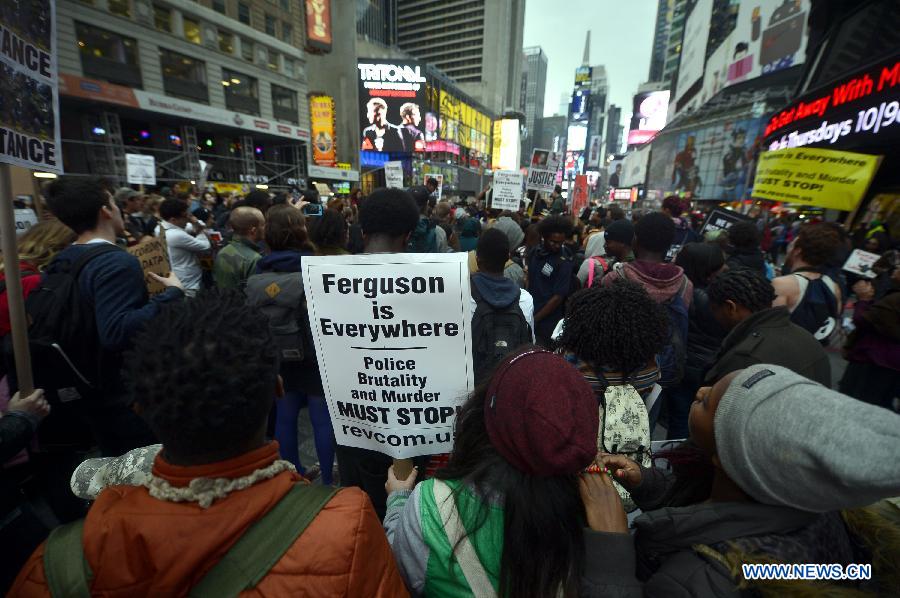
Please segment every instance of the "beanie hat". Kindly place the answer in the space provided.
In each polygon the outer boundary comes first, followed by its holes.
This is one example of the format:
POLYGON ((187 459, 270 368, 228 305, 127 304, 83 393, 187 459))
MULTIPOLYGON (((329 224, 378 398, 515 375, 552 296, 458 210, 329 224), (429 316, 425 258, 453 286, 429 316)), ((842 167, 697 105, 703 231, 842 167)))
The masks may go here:
POLYGON ((881 499, 900 495, 900 416, 886 409, 865 403, 822 386, 780 366, 762 364, 748 367, 735 377, 719 402, 714 421, 717 454, 725 471, 734 482, 755 500, 765 504, 787 506, 810 512, 825 512, 868 505, 881 499))
POLYGON ((619 242, 631 246, 634 235, 634 226, 629 220, 615 220, 606 227, 605 234, 605 240, 610 241, 610 240, 619 242))
POLYGON ((579 371, 558 355, 537 348, 533 348, 507 357, 496 370, 489 385, 485 406, 485 425, 492 445, 503 458, 519 471, 532 476, 553 476, 577 473, 589 465, 596 458, 599 420, 598 403, 591 388, 579 371))
POLYGON ((517 249, 521 244, 524 239, 524 233, 518 223, 506 216, 500 218, 494 223, 493 227, 504 233, 508 239, 511 251, 517 249))

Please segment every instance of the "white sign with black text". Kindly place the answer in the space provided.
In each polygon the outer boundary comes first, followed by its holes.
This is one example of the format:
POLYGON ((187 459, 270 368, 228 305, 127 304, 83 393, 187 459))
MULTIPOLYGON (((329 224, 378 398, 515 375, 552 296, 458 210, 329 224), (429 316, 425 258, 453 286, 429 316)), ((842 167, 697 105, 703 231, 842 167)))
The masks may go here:
POLYGON ((491 205, 491 209, 502 210, 517 211, 522 200, 523 178, 523 174, 518 171, 508 171, 500 170, 494 172, 493 179, 493 188, 491 205))
POLYGON ((398 459, 452 451, 453 428, 458 408, 473 389, 473 377, 470 336, 471 308, 467 254, 381 254, 303 257, 303 278, 310 320, 325 394, 337 444, 374 450, 398 459))
POLYGON ((384 168, 386 183, 386 187, 391 188, 403 188, 403 169, 401 161, 390 161, 384 163, 384 168))
POLYGON ((557 173, 561 160, 561 156, 558 152, 554 152, 544 149, 534 149, 528 173, 527 186, 527 190, 534 190, 542 192, 552 192, 556 184, 557 173))
MULTIPOLYGON (((153 155, 133 154, 126 154, 127 182, 130 184, 156 185, 155 163, 155 159, 153 155)), ((203 186, 203 182, 201 182, 201 189, 203 186)))

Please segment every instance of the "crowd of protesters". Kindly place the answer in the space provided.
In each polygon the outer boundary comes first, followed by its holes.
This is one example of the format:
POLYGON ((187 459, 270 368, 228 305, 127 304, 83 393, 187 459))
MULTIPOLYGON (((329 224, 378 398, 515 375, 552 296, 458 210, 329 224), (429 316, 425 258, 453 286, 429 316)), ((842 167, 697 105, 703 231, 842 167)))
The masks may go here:
POLYGON ((490 209, 488 191, 475 198, 438 200, 437 183, 329 199, 317 194, 251 192, 242 198, 187 191, 146 195, 96 179, 60 177, 45 192, 53 216, 19 237, 19 260, 29 316, 36 388, 31 394, 17 393, 4 274, 0 264, 0 333, 6 341, 0 404, 0 589, 14 596, 76 595, 547 596, 733 595, 847 591, 889 595, 899 587, 900 517, 900 252, 880 222, 849 232, 837 224, 752 217, 706 239, 686 200, 667 197, 660 211, 628 214, 619 206, 592 205, 571 215, 558 187, 549 198, 528 198, 515 213, 490 209), (335 443, 300 271, 305 257, 367 253, 468 252, 476 387, 457 412, 452 454, 417 458, 412 475, 399 480, 389 456, 335 443), (744 577, 742 563, 872 563, 872 579, 759 581, 744 577), (140 261, 122 248, 163 238, 172 272, 146 275, 163 290, 150 297, 140 261), (855 277, 840 268, 853 247, 880 254, 871 278, 855 277), (301 463, 298 417, 307 408, 318 463, 301 463), (838 380, 829 354, 841 349, 849 365, 838 380), (650 450, 653 437, 673 440, 662 453, 650 450), (53 330, 73 344, 44 341, 53 330))

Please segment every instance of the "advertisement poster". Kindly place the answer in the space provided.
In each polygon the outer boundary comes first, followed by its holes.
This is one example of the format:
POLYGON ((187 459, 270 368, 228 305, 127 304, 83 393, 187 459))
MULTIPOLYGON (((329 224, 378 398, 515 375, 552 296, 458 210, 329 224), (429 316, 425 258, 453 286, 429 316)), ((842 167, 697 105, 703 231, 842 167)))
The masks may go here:
POLYGON ((705 51, 709 34, 713 0, 698 0, 691 11, 686 17, 681 55, 678 72, 675 101, 679 103, 698 81, 703 78, 705 62, 705 51))
POLYGON ((586 166, 590 168, 595 168, 599 167, 602 152, 601 135, 591 135, 590 144, 588 148, 588 156, 586 166))
POLYGON ((401 61, 380 62, 376 59, 360 59, 357 64, 359 83, 360 121, 361 136, 360 149, 366 151, 403 153, 424 152, 426 147, 423 118, 426 104, 425 98, 426 78, 423 74, 424 68, 419 62, 401 61))
MULTIPOLYGON (((133 184, 156 185, 156 170, 155 159, 153 155, 135 154, 126 154, 126 179, 129 184, 133 184)), ((202 188, 203 184, 198 185, 202 188)))
POLYGON ((334 99, 327 95, 311 95, 309 99, 310 107, 310 120, 313 150, 313 163, 322 166, 334 166, 336 162, 335 123, 335 106, 334 99))
POLYGON ((759 156, 753 197, 786 202, 797 203, 851 212, 859 204, 876 172, 881 160, 881 156, 812 148, 797 148, 764 152, 759 156))
POLYGON ((401 161, 389 161, 384 164, 386 187, 391 188, 404 188, 403 181, 403 166, 401 161))
POLYGON ((515 119, 503 119, 494 121, 493 130, 492 166, 493 170, 514 170, 519 167, 520 147, 520 138, 519 121, 515 119))
POLYGON ((36 170, 62 173, 62 164, 59 123, 55 4, 53 0, 15 3, 3 2, 0 15, 0 88, 6 101, 0 102, 0 161, 36 170))
POLYGON ((645 146, 627 153, 622 161, 621 165, 617 164, 615 172, 617 184, 610 186, 621 187, 644 185, 646 181, 651 146, 645 144, 645 146))
POLYGON ((307 48, 313 51, 326 52, 330 52, 332 44, 332 29, 330 0, 305 0, 306 16, 307 48))
POLYGON ((639 93, 633 97, 633 109, 627 141, 628 149, 645 144, 653 139, 657 133, 665 127, 670 95, 669 90, 639 93))
POLYGON ((843 270, 866 278, 875 278, 876 274, 871 267, 880 259, 880 255, 864 251, 856 248, 850 255, 842 267, 843 270))
POLYGON ((588 179, 587 175, 576 175, 573 187, 570 196, 572 209, 571 213, 576 216, 581 214, 582 210, 588 205, 589 199, 589 194, 588 179))
POLYGON ((556 184, 556 178, 559 167, 561 161, 561 157, 559 153, 544 149, 534 149, 532 153, 532 158, 530 163, 526 187, 529 190, 536 190, 542 192, 552 192, 556 184))
POLYGON ((523 198, 523 174, 519 171, 495 171, 493 177, 491 208, 492 209, 516 212, 523 198))
POLYGON ((458 408, 473 389, 473 378, 470 330, 471 314, 469 276, 466 253, 429 255, 426 262, 421 255, 395 254, 305 257, 302 276, 309 299, 309 316, 328 407, 338 445, 375 450, 397 459, 452 451, 453 428, 458 408))
POLYGON ((726 230, 736 223, 743 222, 749 220, 746 216, 734 211, 720 208, 715 208, 710 213, 700 231, 701 237, 708 232, 712 232, 726 230))

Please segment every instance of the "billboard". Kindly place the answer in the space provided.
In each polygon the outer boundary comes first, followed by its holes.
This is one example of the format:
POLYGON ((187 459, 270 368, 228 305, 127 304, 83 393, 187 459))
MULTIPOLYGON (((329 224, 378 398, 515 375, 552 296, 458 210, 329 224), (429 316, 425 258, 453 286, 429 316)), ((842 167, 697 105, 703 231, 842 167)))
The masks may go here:
POLYGON ((633 109, 628 136, 628 149, 644 144, 652 140, 656 133, 665 127, 670 95, 669 90, 646 92, 636 94, 633 99, 633 109))
POLYGON ((359 87, 361 143, 360 150, 367 151, 402 153, 424 152, 426 148, 425 134, 421 128, 426 105, 425 92, 426 78, 423 74, 424 68, 420 63, 411 61, 389 61, 382 62, 377 59, 359 59, 357 64, 359 87))
POLYGON ((335 121, 335 106, 334 99, 327 95, 311 95, 309 99, 310 105, 310 117, 313 151, 313 163, 322 166, 334 166, 336 162, 335 121))
POLYGON ((332 42, 332 29, 330 0, 305 0, 307 28, 306 26, 307 48, 313 51, 328 52, 331 50, 332 42))
POLYGON ((569 121, 588 121, 590 114, 590 90, 578 90, 573 93, 570 106, 569 121))
POLYGON ((586 145, 587 129, 586 124, 573 124, 568 127, 567 132, 567 151, 584 151, 586 145))
POLYGON ((517 170, 519 166, 520 143, 519 134, 519 121, 515 119, 503 119, 494 121, 493 130, 492 170, 517 170))
POLYGON ((686 18, 676 88, 675 100, 678 105, 692 87, 703 78, 705 62, 705 51, 709 34, 713 0, 698 0, 686 18))
POLYGON ((591 83, 592 75, 592 68, 589 66, 581 66, 576 69, 575 80, 575 87, 589 87, 591 83))

